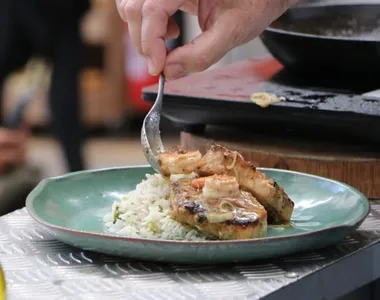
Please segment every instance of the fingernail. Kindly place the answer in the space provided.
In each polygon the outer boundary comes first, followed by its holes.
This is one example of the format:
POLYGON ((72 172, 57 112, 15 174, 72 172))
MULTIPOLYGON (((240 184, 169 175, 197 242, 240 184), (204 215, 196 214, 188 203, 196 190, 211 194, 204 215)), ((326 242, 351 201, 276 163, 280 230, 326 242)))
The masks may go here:
POLYGON ((168 80, 172 80, 183 76, 184 74, 184 68, 179 64, 172 64, 167 66, 165 71, 165 75, 168 80))
POLYGON ((148 66, 148 70, 151 75, 154 76, 158 75, 153 62, 149 57, 147 60, 148 66))

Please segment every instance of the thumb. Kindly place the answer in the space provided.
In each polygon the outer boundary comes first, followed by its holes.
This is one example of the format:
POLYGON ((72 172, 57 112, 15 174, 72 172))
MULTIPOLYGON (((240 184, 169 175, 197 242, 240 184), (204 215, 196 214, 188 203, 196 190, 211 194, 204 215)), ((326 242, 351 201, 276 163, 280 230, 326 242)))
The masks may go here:
POLYGON ((186 73, 203 71, 220 60, 225 54, 238 44, 237 42, 245 32, 241 30, 237 30, 236 24, 232 22, 231 16, 225 16, 224 19, 221 17, 211 26, 197 37, 190 43, 175 49, 168 54, 166 61, 164 72, 165 76, 169 81, 180 77, 186 73))

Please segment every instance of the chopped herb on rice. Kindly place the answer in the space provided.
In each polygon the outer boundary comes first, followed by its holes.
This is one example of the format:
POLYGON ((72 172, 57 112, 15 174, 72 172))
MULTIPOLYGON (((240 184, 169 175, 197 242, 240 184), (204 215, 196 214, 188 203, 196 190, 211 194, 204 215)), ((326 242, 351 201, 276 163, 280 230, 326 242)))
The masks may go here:
POLYGON ((112 207, 112 213, 107 214, 104 218, 105 225, 109 232, 128 237, 157 238, 172 240, 179 240, 200 241, 206 239, 205 235, 191 228, 176 221, 170 217, 169 192, 169 183, 165 178, 158 174, 151 175, 147 174, 146 179, 137 185, 135 190, 122 197, 119 201, 115 201, 112 207))

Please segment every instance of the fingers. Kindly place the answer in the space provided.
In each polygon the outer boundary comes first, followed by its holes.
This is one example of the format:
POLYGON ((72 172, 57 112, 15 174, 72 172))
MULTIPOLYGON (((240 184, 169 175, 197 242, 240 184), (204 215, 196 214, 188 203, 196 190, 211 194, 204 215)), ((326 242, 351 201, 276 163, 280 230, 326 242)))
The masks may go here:
POLYGON ((235 24, 237 23, 232 16, 227 14, 219 17, 219 18, 213 25, 198 36, 190 43, 176 49, 171 52, 167 57, 164 71, 166 79, 171 80, 181 77, 186 73, 203 71, 218 61, 231 49, 236 45, 243 35, 247 34, 244 29, 238 28, 235 24))
POLYGON ((167 51, 165 42, 165 38, 168 33, 168 29, 173 29, 173 25, 170 26, 169 19, 183 4, 186 0, 173 0, 169 1, 163 0, 146 0, 142 8, 142 25, 141 42, 142 52, 148 61, 149 72, 153 75, 157 75, 163 71, 165 63, 167 51))
POLYGON ((0 128, 0 172, 4 171, 9 167, 7 166, 12 166, 17 165, 24 162, 26 157, 27 134, 27 130, 9 130, 4 128, 0 128))
POLYGON ((145 0, 130 0, 124 1, 122 8, 120 9, 125 18, 128 23, 128 29, 130 37, 132 41, 135 45, 139 54, 142 54, 141 39, 142 12, 142 10, 145 0))
POLYGON ((181 8, 182 11, 187 12, 191 14, 196 15, 198 14, 199 0, 190 0, 192 1, 187 0, 181 8))
POLYGON ((12 167, 23 164, 25 162, 26 158, 26 153, 25 148, 21 148, 16 150, 6 149, 4 151, 0 151, 0 173, 4 173, 5 172, 11 167, 12 167))
POLYGON ((166 37, 165 35, 165 39, 175 39, 179 37, 180 31, 179 27, 176 23, 172 18, 170 18, 168 23, 166 37))
POLYGON ((26 121, 24 121, 21 125, 19 129, 20 132, 24 134, 25 137, 28 137, 30 132, 30 128, 31 128, 29 123, 26 121))
POLYGON ((116 2, 119 13, 123 20, 128 22, 128 27, 130 38, 135 45, 139 53, 147 58, 149 70, 152 75, 157 75, 163 70, 167 53, 165 39, 173 39, 178 37, 180 32, 178 25, 170 18, 181 6, 186 0, 173 0, 169 1, 161 0, 117 0, 116 2))
POLYGON ((15 149, 7 148, 0 151, 0 165, 3 166, 15 165, 23 163, 25 160, 25 152, 26 152, 24 147, 22 147, 15 149))
POLYGON ((15 148, 19 147, 25 143, 27 135, 25 130, 9 130, 4 128, 0 128, 0 151, 5 148, 15 148))
POLYGON ((124 8, 128 0, 116 0, 116 5, 118 12, 120 16, 123 21, 127 22, 127 20, 125 10, 124 8))

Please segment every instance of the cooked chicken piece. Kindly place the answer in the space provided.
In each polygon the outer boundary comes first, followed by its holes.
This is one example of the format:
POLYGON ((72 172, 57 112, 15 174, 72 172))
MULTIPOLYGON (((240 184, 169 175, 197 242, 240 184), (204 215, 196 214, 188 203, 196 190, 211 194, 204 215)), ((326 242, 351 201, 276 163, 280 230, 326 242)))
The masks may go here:
POLYGON ((230 176, 222 176, 216 175, 205 178, 182 178, 171 182, 170 197, 173 218, 180 222, 196 228, 219 239, 231 240, 238 239, 251 239, 257 237, 262 237, 266 235, 267 227, 267 214, 264 208, 249 192, 239 190, 239 186, 235 178, 230 176))
POLYGON ((267 178, 266 175, 259 171, 249 162, 244 160, 243 156, 236 151, 232 151, 220 145, 213 145, 207 153, 203 156, 201 165, 198 172, 202 176, 217 174, 224 174, 232 176, 235 176, 241 188, 249 192, 264 206, 268 213, 268 222, 275 224, 283 224, 289 222, 295 205, 281 187, 272 179, 267 178))
POLYGON ((195 171, 200 165, 202 158, 202 154, 198 151, 186 151, 178 148, 172 151, 167 151, 159 155, 158 156, 158 163, 162 170, 164 175, 168 176, 174 174, 189 174, 195 171))
POLYGON ((265 108, 273 104, 281 102, 282 98, 281 98, 274 94, 270 93, 265 93, 261 92, 259 93, 253 93, 250 98, 252 102, 263 108, 265 108))

